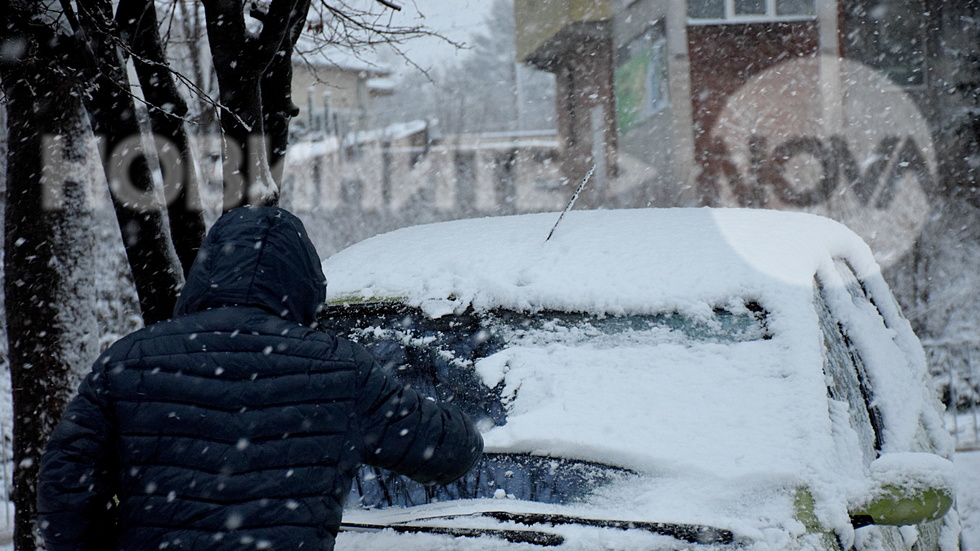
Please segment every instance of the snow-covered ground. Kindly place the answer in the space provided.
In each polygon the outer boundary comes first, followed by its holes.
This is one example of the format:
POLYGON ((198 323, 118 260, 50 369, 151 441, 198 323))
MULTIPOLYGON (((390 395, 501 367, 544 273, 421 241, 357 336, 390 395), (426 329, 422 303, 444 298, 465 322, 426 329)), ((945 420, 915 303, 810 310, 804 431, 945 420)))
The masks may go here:
POLYGON ((980 451, 972 451, 970 452, 960 452, 955 455, 954 463, 956 466, 958 478, 958 508, 961 516, 962 528, 962 551, 980 551, 980 451))

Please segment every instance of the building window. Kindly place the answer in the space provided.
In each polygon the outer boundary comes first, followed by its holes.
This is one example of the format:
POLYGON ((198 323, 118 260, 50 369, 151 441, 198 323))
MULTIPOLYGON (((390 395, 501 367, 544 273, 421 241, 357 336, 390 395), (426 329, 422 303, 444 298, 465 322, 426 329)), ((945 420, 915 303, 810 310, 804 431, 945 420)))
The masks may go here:
POLYGON ((667 49, 662 27, 656 26, 643 33, 621 48, 617 54, 617 67, 615 73, 616 107, 617 123, 620 133, 625 133, 668 105, 667 49))
POLYGON ((689 22, 693 24, 736 23, 813 19, 816 15, 815 0, 688 0, 687 5, 689 22))

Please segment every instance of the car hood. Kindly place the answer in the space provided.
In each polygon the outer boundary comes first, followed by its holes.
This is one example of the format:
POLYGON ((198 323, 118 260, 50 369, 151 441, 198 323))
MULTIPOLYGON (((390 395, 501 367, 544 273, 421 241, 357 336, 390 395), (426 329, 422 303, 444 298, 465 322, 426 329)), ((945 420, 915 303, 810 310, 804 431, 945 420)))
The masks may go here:
MULTIPOLYGON (((680 341, 652 346, 618 347, 613 350, 591 344, 510 347, 476 362, 476 369, 490 389, 500 386, 507 409, 507 423, 484 434, 487 451, 557 456, 599 462, 650 474, 695 473, 700 477, 727 479, 760 475, 802 478, 820 462, 840 461, 835 449, 820 365, 806 365, 783 338, 729 343, 680 341)), ((840 473, 845 465, 822 465, 840 473)))

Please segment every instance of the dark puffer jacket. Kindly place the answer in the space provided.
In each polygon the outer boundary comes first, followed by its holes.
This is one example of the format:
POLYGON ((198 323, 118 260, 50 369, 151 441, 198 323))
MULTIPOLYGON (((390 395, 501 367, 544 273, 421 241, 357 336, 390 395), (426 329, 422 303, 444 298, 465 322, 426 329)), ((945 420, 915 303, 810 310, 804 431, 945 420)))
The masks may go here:
POLYGON ((332 550, 354 470, 362 463, 385 467, 423 482, 445 483, 465 474, 482 453, 482 439, 469 420, 453 406, 436 404, 386 377, 362 347, 311 328, 326 292, 317 254, 298 219, 279 208, 242 208, 225 215, 212 227, 183 290, 174 319, 145 328, 118 341, 99 358, 51 438, 42 460, 39 482, 39 525, 48 550, 332 550))

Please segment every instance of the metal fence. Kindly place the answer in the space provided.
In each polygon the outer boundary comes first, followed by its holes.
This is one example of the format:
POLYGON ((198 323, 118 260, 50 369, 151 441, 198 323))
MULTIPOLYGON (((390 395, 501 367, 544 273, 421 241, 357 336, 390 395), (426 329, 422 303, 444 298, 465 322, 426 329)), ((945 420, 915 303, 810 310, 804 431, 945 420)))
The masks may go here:
POLYGON ((935 382, 942 395, 942 399, 947 408, 945 420, 947 428, 955 439, 957 450, 980 450, 980 343, 968 342, 923 342, 928 362, 935 382))
POLYGON ((12 507, 10 498, 12 490, 12 451, 11 447, 12 435, 8 433, 8 428, 0 423, 0 478, 0 506, 3 510, 0 527, 0 547, 10 544, 13 528, 12 507))

